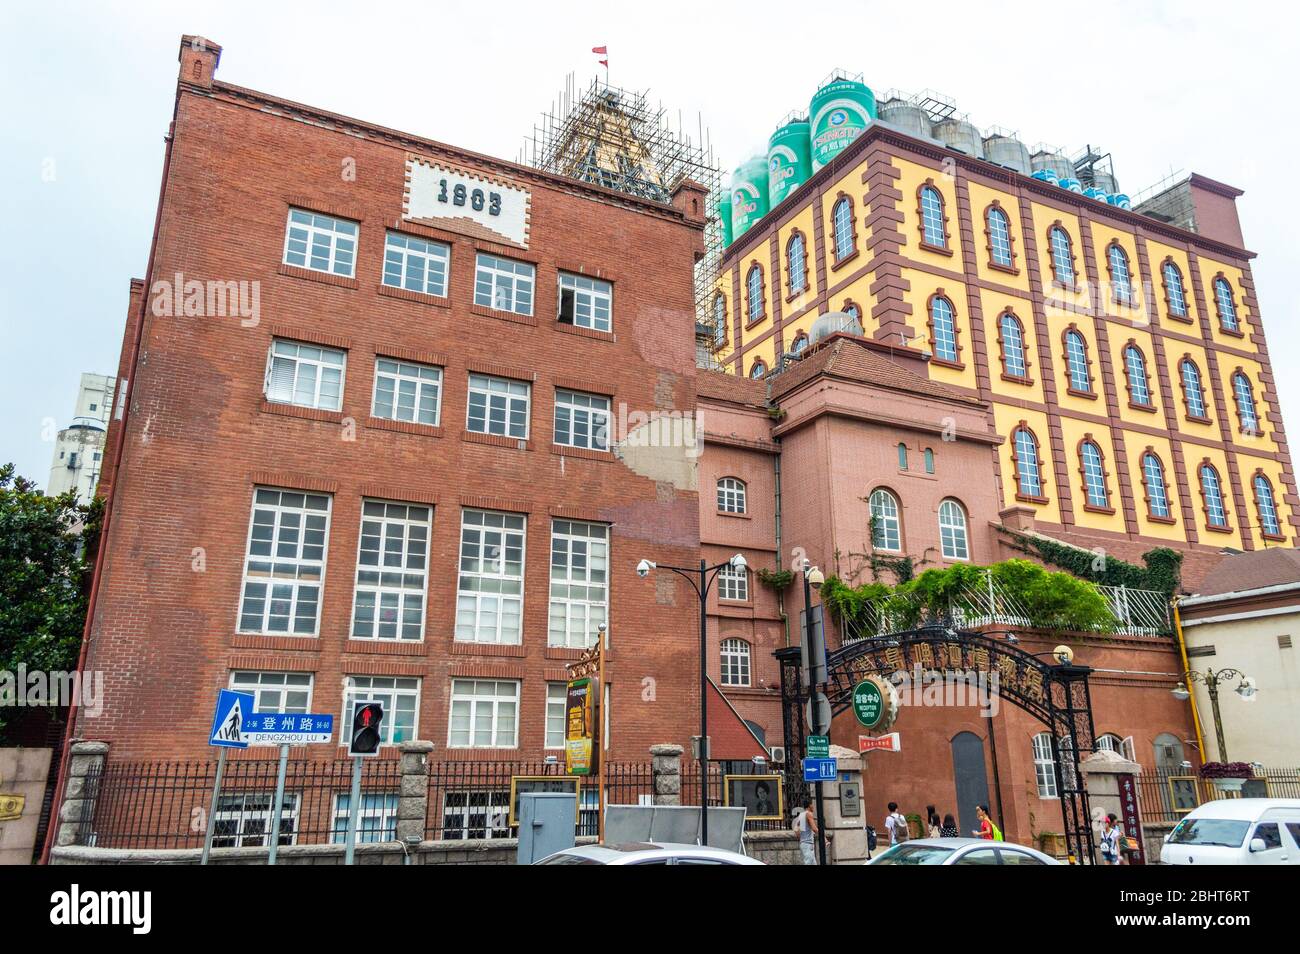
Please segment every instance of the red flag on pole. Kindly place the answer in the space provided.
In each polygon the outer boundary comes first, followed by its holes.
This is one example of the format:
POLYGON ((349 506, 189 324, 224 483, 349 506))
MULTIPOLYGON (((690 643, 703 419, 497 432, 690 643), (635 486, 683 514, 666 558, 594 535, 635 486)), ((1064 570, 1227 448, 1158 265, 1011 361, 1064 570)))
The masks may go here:
POLYGON ((593 53, 605 56, 607 57, 598 61, 599 64, 605 67, 608 72, 609 65, 607 49, 607 46, 597 46, 592 48, 593 53))
POLYGON ((603 54, 607 54, 607 46, 598 46, 592 48, 592 53, 603 54))

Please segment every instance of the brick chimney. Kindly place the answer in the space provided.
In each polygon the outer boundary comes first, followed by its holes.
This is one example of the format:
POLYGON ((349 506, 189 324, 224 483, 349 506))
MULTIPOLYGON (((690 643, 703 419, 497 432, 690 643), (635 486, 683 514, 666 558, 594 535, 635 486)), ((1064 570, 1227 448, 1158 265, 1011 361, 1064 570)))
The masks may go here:
POLYGON ((207 88, 212 88, 214 74, 218 64, 222 49, 220 45, 197 35, 182 35, 179 54, 180 69, 178 78, 181 83, 207 88))

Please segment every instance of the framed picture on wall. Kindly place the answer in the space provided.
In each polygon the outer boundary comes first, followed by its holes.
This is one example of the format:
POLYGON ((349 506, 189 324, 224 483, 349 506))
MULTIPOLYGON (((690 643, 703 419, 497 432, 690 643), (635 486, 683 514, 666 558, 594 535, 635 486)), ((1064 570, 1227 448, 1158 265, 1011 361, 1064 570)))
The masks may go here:
POLYGON ((1179 814, 1185 814, 1198 806, 1200 802, 1197 776, 1169 776, 1168 781, 1170 797, 1170 804, 1173 811, 1179 814))
POLYGON ((764 775, 728 775, 724 777, 724 805, 732 807, 746 807, 746 820, 780 820, 784 819, 783 777, 778 774, 764 775))

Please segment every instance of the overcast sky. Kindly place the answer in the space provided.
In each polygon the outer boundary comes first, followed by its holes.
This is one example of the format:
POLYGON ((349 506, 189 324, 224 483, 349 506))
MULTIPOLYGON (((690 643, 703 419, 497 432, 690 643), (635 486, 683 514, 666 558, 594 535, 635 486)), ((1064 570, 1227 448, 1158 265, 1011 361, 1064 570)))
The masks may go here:
POLYGON ((182 33, 201 34, 224 46, 218 79, 513 160, 523 137, 572 71, 584 86, 598 71, 591 46, 609 46, 612 83, 646 90, 695 125, 700 114, 725 169, 763 147, 778 118, 806 104, 818 81, 839 66, 862 74, 873 90, 944 90, 977 126, 1015 129, 1029 146, 1044 141, 1075 150, 1090 142, 1112 152, 1121 189, 1134 195, 1174 170, 1195 171, 1246 190, 1238 205, 1248 248, 1259 254, 1254 270, 1286 421, 1300 429, 1300 297, 1287 288, 1285 275, 1300 275, 1295 163, 1300 114, 1300 17, 1294 4, 1100 2, 1075 5, 1081 18, 1071 21, 1042 3, 692 2, 364 2, 69 3, 6 0, 0 10, 0 210, 0 457, 45 486, 53 448, 45 423, 68 424, 81 371, 115 373, 130 279, 145 271, 182 33))

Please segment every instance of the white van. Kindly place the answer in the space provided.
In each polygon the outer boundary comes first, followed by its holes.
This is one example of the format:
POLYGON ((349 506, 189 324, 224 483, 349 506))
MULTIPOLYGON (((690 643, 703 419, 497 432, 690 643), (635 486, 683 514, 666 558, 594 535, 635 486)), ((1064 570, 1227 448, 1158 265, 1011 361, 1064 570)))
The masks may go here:
POLYGON ((1190 811, 1166 838, 1161 850, 1161 863, 1178 865, 1300 865, 1300 799, 1242 798, 1207 802, 1190 811))

